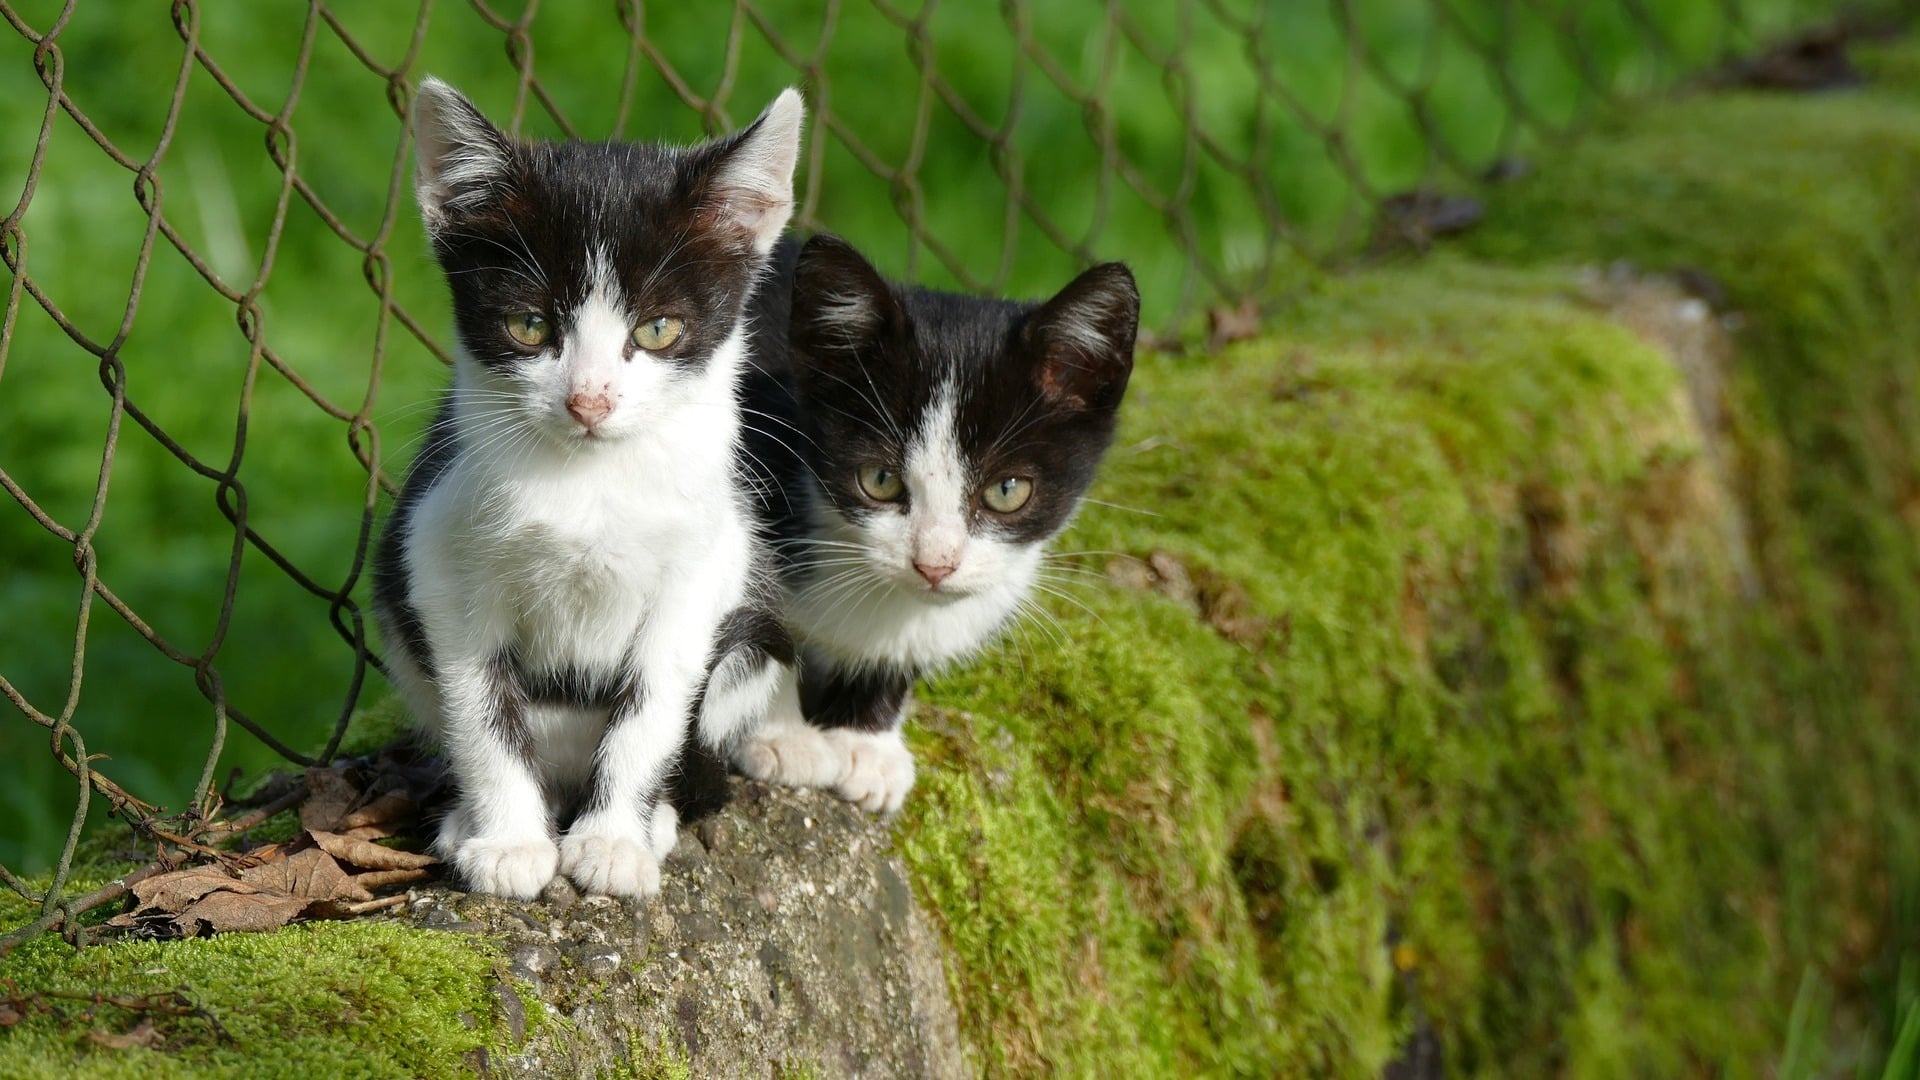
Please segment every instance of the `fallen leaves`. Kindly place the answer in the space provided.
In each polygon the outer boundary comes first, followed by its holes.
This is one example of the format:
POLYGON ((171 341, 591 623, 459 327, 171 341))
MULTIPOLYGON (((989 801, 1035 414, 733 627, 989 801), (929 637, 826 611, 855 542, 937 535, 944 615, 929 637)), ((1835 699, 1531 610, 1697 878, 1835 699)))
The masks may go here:
POLYGON ((1486 214, 1484 204, 1474 197, 1447 193, 1431 187, 1423 187, 1386 197, 1379 205, 1380 214, 1369 250, 1377 255, 1408 247, 1421 251, 1428 250, 1437 239, 1462 233, 1478 224, 1486 214))
POLYGON ((1217 351, 1225 345, 1255 337, 1261 332, 1263 322, 1261 309, 1253 298, 1247 298, 1234 305, 1218 305, 1208 310, 1208 347, 1210 351, 1217 351))
POLYGON ((1811 30, 1779 44, 1749 59, 1735 63, 1722 79, 1734 85, 1779 91, 1812 92, 1855 87, 1865 82, 1862 74, 1852 61, 1848 49, 1855 35, 1848 27, 1836 25, 1811 30))
POLYGON ((263 845, 238 854, 217 853, 208 861, 158 874, 132 885, 134 907, 105 924, 142 936, 170 938, 225 932, 266 932, 299 920, 345 918, 403 904, 405 895, 378 896, 375 891, 427 879, 437 858, 379 843, 405 833, 417 819, 419 807, 439 784, 439 770, 414 760, 383 754, 377 759, 308 770, 304 780, 307 796, 300 809, 301 832, 288 841, 263 845))

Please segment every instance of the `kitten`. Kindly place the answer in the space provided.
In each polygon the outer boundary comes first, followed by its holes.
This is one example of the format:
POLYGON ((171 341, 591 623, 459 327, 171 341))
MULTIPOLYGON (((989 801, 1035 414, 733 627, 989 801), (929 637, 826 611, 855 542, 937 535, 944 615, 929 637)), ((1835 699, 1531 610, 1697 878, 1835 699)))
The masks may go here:
POLYGON ((735 456, 741 445, 736 387, 747 358, 746 306, 789 215, 803 104, 790 88, 746 131, 693 147, 519 141, 502 133, 446 83, 427 79, 414 106, 418 198, 434 250, 451 288, 458 344, 453 379, 377 551, 373 593, 393 676, 419 722, 440 739, 459 793, 440 831, 438 848, 475 890, 529 899, 562 872, 586 892, 643 897, 658 891, 658 863, 676 839, 676 812, 659 800, 696 714, 704 737, 724 745, 730 726, 761 713, 791 648, 755 578, 765 568, 735 456))
POLYGON ((786 623, 802 649, 797 668, 787 670, 765 724, 730 752, 735 765, 752 778, 828 788, 871 811, 895 811, 913 784, 914 767, 900 731, 915 678, 983 646, 1013 618, 1034 586, 1047 546, 1074 514, 1109 444, 1132 367, 1140 298, 1130 272, 1118 262, 1095 266, 1043 304, 985 300, 890 284, 849 244, 818 234, 801 249, 790 239, 775 250, 775 279, 756 298, 754 369, 746 381, 749 456, 758 467, 762 525, 779 553, 786 623))

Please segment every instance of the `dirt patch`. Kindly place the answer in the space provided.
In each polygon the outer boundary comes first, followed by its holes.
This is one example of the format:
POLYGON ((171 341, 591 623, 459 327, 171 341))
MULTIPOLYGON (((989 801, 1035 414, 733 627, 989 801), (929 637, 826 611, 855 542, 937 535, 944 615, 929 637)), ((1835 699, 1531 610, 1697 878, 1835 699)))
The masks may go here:
POLYGON ((1122 588, 1158 593, 1191 610, 1220 636, 1239 645, 1257 647, 1285 639, 1288 620, 1260 615, 1245 587, 1237 581, 1202 565, 1192 564, 1163 549, 1155 549, 1143 557, 1119 554, 1107 562, 1107 578, 1122 588))

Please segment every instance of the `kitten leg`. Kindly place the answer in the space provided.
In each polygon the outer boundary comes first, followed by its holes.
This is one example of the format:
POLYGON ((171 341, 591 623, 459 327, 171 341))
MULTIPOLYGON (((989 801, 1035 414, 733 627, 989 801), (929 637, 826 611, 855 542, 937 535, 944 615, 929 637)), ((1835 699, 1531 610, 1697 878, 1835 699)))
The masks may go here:
POLYGON ((900 734, 912 680, 902 673, 834 674, 813 698, 813 711, 804 713, 798 669, 788 668, 766 722, 735 754, 736 766, 749 776, 791 786, 824 788, 872 813, 892 813, 899 809, 915 780, 914 761, 900 734))
MULTIPOLYGON (((781 677, 782 660, 759 646, 742 646, 723 653, 716 648, 717 661, 712 668, 701 691, 692 727, 694 735, 682 754, 670 786, 669 798, 679 817, 695 821, 723 809, 731 795, 728 760, 744 735, 761 725, 781 677)), ((787 660, 791 658, 790 645, 785 651, 787 660)), ((722 645, 727 643, 723 630, 722 645)))
POLYGON ((612 711, 600 748, 587 805, 560 843, 559 869, 587 894, 646 898, 659 892, 659 859, 653 849, 658 839, 655 822, 660 819, 659 786, 685 738, 667 728, 684 728, 683 724, 663 723, 658 708, 649 708, 644 700, 658 685, 639 686, 637 678, 612 711))
POLYGON ((645 898, 660 891, 658 848, 666 847, 668 829, 677 829, 677 818, 662 798, 669 772, 682 752, 704 655, 690 652, 670 628, 682 620, 662 616, 662 629, 640 648, 634 670, 647 672, 644 685, 636 674, 614 706, 600 746, 587 805, 560 843, 560 870, 586 893, 645 898))
POLYGON ((749 778, 795 787, 829 787, 837 783, 846 767, 846 754, 829 742, 824 731, 806 722, 801 706, 798 669, 792 665, 783 665, 779 674, 780 680, 764 721, 735 747, 732 757, 735 766, 749 778))
POLYGON ((803 687, 808 721, 819 728, 841 766, 831 788, 836 795, 875 813, 897 812, 915 781, 914 762, 901 734, 912 686, 912 672, 893 669, 829 669, 820 684, 803 687))
POLYGON ((461 794, 443 826, 436 847, 473 890, 519 899, 532 899, 553 878, 558 860, 549 811, 536 772, 536 761, 526 722, 527 705, 504 657, 489 661, 448 663, 439 675, 444 709, 442 741, 461 794))

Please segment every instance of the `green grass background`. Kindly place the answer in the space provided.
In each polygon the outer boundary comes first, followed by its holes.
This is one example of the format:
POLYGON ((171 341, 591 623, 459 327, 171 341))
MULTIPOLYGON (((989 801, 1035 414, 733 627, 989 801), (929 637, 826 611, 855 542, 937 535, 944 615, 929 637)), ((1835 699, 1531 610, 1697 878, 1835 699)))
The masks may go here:
MULTIPOLYGON (((776 36, 819 65, 805 75, 783 61, 762 34, 725 5, 648 5, 643 32, 694 92, 721 105, 703 119, 642 59, 630 97, 620 95, 631 46, 617 5, 548 5, 529 26, 532 64, 577 132, 686 140, 747 118, 782 85, 805 80, 814 103, 891 167, 915 158, 919 185, 909 192, 878 179, 816 118, 817 154, 799 182, 810 225, 847 234, 890 271, 947 286, 961 280, 918 239, 934 237, 972 277, 1013 294, 1042 295, 1070 276, 1077 263, 1020 214, 1008 237, 1007 190, 989 147, 936 98, 921 117, 922 70, 932 70, 1012 148, 999 162, 1064 233, 1099 257, 1128 259, 1143 283, 1149 321, 1162 326, 1207 297, 1196 257, 1243 286, 1312 280, 1290 248, 1276 247, 1259 211, 1268 197, 1318 253, 1353 241, 1368 206, 1309 123, 1339 127, 1352 165, 1375 192, 1405 189, 1440 167, 1428 130, 1474 168, 1503 153, 1533 151, 1476 40, 1503 48, 1512 91, 1543 119, 1564 124, 1595 104, 1580 72, 1627 91, 1647 90, 1822 9, 1786 0, 1649 4, 1644 25, 1624 2, 1552 8, 1469 0, 1441 7, 1411 0, 1284 6, 1142 2, 1120 5, 1134 36, 1119 35, 1094 7, 1039 5, 843 6, 825 49, 814 4, 757 4, 776 36), (1078 104, 1021 56, 1023 39, 1075 86, 1100 85, 1112 141, 1145 186, 1184 193, 1184 213, 1170 216, 1115 177, 1078 104), (1239 175, 1193 149, 1196 131, 1249 169, 1239 175), (1393 85, 1422 84, 1427 130, 1393 85), (1262 74, 1275 80, 1298 114, 1259 94, 1262 74)), ((387 469, 398 474, 444 373, 428 349, 380 316, 359 256, 296 197, 274 234, 282 182, 265 149, 265 127, 244 115, 204 69, 193 69, 171 143, 156 168, 165 219, 236 290, 251 288, 272 240, 274 261, 257 294, 265 341, 320 393, 350 411, 369 399, 387 469), (369 358, 384 333, 386 365, 370 387, 369 358)), ((249 353, 233 309, 163 242, 156 247, 123 348, 129 398, 190 452, 218 468, 237 456, 252 526, 329 588, 348 579, 367 479, 347 447, 347 431, 269 369, 256 373, 244 445, 235 436, 249 353)), ((290 126, 296 171, 358 236, 390 232, 385 248, 396 300, 442 341, 447 319, 442 285, 425 252, 385 85, 298 2, 197 4, 197 40, 240 90, 268 112, 288 101, 296 58, 310 54, 290 126)), ((126 422, 97 546, 102 576, 162 635, 193 654, 213 643, 233 538, 208 482, 126 422)), ((24 219, 28 273, 82 332, 106 342, 121 324, 145 226, 131 177, 60 115, 24 219)), ((211 743, 212 714, 188 669, 166 662, 105 608, 95 607, 75 722, 108 774, 153 803, 182 806, 211 743)), ((0 368, 0 465, 60 523, 84 522, 99 473, 109 407, 93 362, 26 298, 0 368)), ((230 699, 293 746, 316 746, 343 707, 351 653, 330 625, 327 608, 250 548, 241 562, 233 619, 215 658, 230 699)), ((79 4, 58 40, 62 88, 101 131, 137 159, 154 153, 184 52, 164 7, 79 4)), ((79 587, 69 550, 19 510, 0 508, 0 672, 43 711, 59 712, 69 685, 79 587)), ((17 764, 0 795, 0 863, 32 871, 49 865, 73 808, 72 781, 45 755, 46 732, 23 721, 0 723, 0 755, 17 764)), ((501 119, 515 112, 517 85, 503 35, 465 5, 434 7, 409 74, 440 73, 501 119)), ((30 43, 0 33, 0 192, 22 191, 46 99, 30 43)), ((376 63, 394 65, 406 54, 418 14, 411 6, 358 0, 329 7, 376 63)), ((276 760, 257 740, 236 732, 221 764, 253 771, 276 760)), ((15 5, 36 32, 53 24, 57 4, 15 5)), ((559 125, 531 104, 522 130, 554 136, 559 125)))

